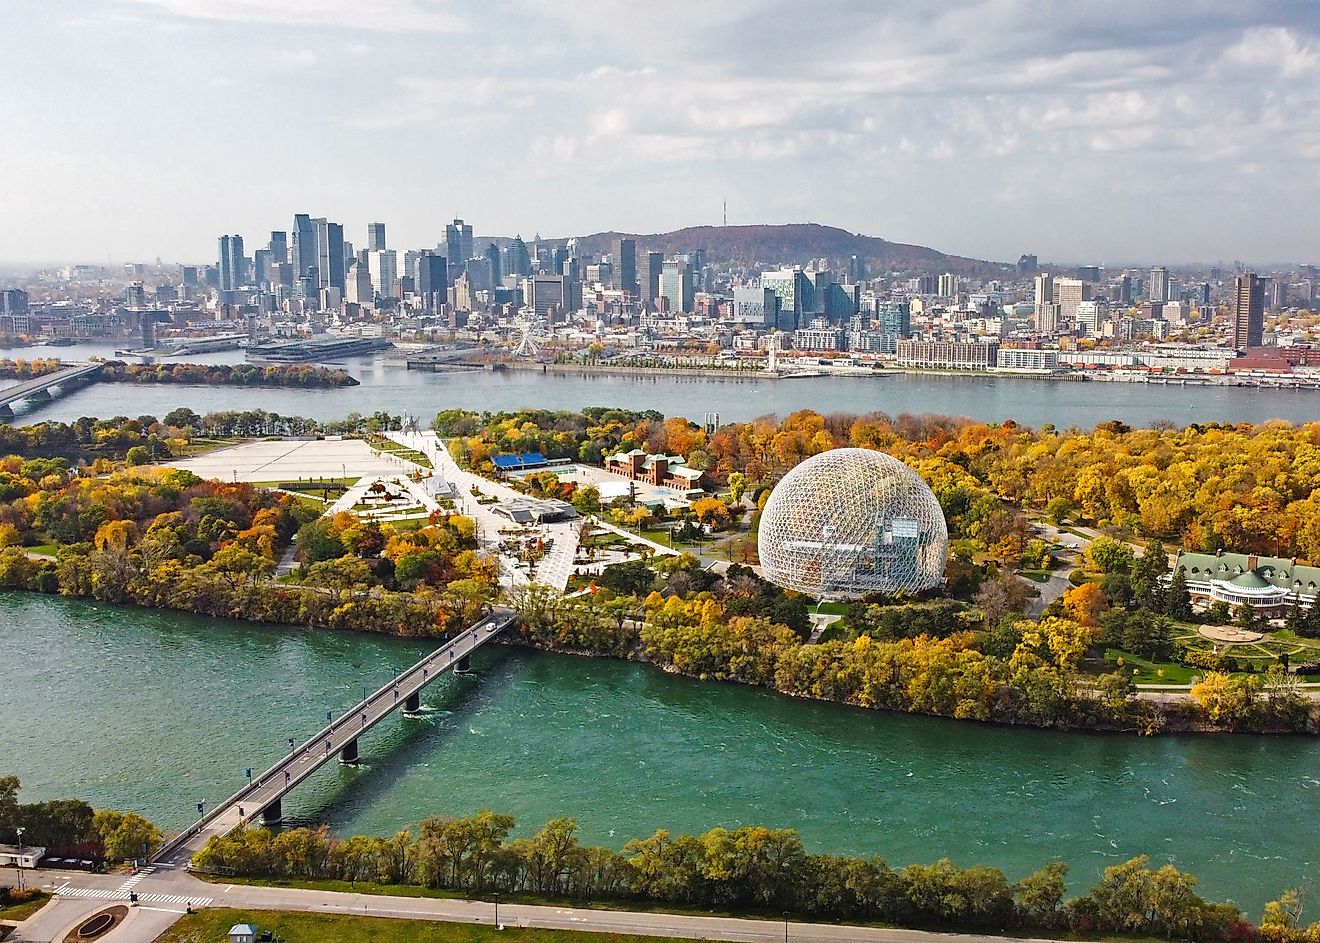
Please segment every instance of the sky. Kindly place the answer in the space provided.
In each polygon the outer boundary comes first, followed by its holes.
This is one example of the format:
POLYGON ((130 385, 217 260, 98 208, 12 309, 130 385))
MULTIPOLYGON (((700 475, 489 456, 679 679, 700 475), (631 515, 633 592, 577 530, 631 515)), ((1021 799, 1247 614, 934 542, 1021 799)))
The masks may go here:
POLYGON ((434 246, 455 214, 473 224, 478 235, 572 235, 612 229, 645 233, 720 222, 726 200, 729 224, 816 222, 977 258, 1117 263, 1320 262, 1320 4, 1311 0, 663 0, 3 0, 0 7, 0 264, 213 260, 220 233, 244 234, 249 253, 301 211, 341 220, 348 239, 364 246, 368 221, 385 220, 392 247, 434 246))

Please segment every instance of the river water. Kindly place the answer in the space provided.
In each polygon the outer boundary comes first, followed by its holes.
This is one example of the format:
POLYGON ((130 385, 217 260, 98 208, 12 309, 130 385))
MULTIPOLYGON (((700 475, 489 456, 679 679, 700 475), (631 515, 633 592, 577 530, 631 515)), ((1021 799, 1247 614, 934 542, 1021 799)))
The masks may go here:
MULTIPOLYGON (((380 354, 343 360, 340 364, 363 383, 359 388, 312 390, 94 384, 20 413, 20 422, 148 414, 160 416, 179 405, 199 411, 258 409, 325 420, 341 418, 351 411, 409 413, 429 420, 440 409, 515 410, 530 406, 572 410, 598 405, 657 410, 698 420, 708 411, 718 412, 722 421, 744 421, 774 412, 782 416, 796 410, 949 414, 997 423, 1009 418, 1034 427, 1049 423, 1087 428, 1116 417, 1138 428, 1163 419, 1180 425, 1211 421, 1260 422, 1274 418, 1304 423, 1320 419, 1320 392, 1041 380, 983 375, 895 375, 855 378, 839 377, 790 380, 556 375, 525 371, 438 373, 406 370, 400 362, 380 354)), ((58 356, 67 360, 112 354, 113 344, 57 348, 0 349, 0 357, 58 356)), ((205 363, 241 362, 241 350, 186 358, 205 363)))
MULTIPOLYGON (((561 657, 497 645, 476 655, 473 676, 439 680, 426 692, 424 718, 389 720, 363 741, 361 768, 328 767, 292 795, 285 810, 302 822, 329 822, 339 833, 389 833, 431 814, 467 814, 486 807, 514 814, 524 829, 564 814, 579 818, 584 841, 614 846, 662 827, 688 832, 753 823, 798 829, 810 850, 880 855, 896 865, 948 856, 960 864, 987 863, 1016 879, 1051 857, 1071 863, 1075 884, 1089 885, 1103 867, 1143 852, 1193 871, 1210 897, 1235 900, 1254 913, 1281 889, 1320 872, 1320 740, 1303 738, 1094 736, 986 726, 792 700, 768 692, 673 677, 643 665, 561 657)), ((215 803, 242 784, 245 767, 264 768, 282 752, 287 738, 310 735, 331 711, 341 711, 418 655, 418 643, 372 636, 260 626, 25 594, 0 594, 0 771, 21 777, 25 801, 79 795, 98 805, 137 809, 173 829, 188 823, 199 800, 215 803)))

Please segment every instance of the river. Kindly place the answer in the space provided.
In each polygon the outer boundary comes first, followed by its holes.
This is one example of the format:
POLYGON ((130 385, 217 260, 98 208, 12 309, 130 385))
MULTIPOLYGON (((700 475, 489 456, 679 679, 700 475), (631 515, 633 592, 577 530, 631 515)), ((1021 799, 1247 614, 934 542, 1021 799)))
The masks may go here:
MULTIPOLYGON (((1320 740, 1302 738, 1101 736, 994 727, 797 701, 768 692, 672 677, 648 666, 556 656, 496 645, 475 656, 473 676, 439 680, 426 692, 424 718, 389 720, 364 741, 361 768, 328 767, 292 795, 284 808, 300 822, 328 822, 338 833, 390 833, 432 814, 468 814, 486 806, 515 815, 523 829, 564 814, 579 818, 583 840, 617 847, 658 827, 687 832, 753 823, 798 829, 810 850, 883 856, 894 866, 946 856, 961 864, 987 863, 1017 879, 1050 857, 1070 862, 1075 885, 1089 885, 1103 867, 1143 852, 1198 874, 1208 897, 1235 900, 1254 914, 1280 890, 1320 871, 1314 824, 1320 820, 1320 740)), ((0 771, 21 777, 24 801, 79 795, 98 805, 139 810, 171 829, 187 824, 199 799, 213 803, 240 786, 247 766, 265 767, 281 753, 287 738, 309 736, 332 710, 337 713, 417 656, 419 643, 365 635, 270 627, 25 594, 0 594, 0 771)))
MULTIPOLYGON (((21 410, 18 422, 151 414, 159 417, 178 405, 199 411, 258 409, 325 420, 341 418, 351 411, 407 413, 429 420, 440 409, 515 410, 532 406, 574 410, 593 405, 655 410, 700 421, 706 412, 717 412, 722 421, 744 421, 774 412, 782 416, 796 410, 949 414, 995 423, 1010 419, 1035 427, 1048 423, 1085 428, 1116 418, 1138 427, 1163 419, 1181 425, 1209 421, 1260 422, 1274 418, 1304 423, 1320 419, 1320 392, 1041 380, 981 374, 811 378, 792 380, 556 375, 525 371, 441 373, 409 371, 383 354, 343 360, 340 364, 363 383, 359 388, 314 390, 156 385, 93 384, 49 402, 21 410)), ((53 356, 73 360, 97 354, 111 357, 114 345, 90 344, 63 348, 40 347, 0 349, 0 358, 53 356)), ((186 358, 199 363, 241 362, 241 350, 186 358)))

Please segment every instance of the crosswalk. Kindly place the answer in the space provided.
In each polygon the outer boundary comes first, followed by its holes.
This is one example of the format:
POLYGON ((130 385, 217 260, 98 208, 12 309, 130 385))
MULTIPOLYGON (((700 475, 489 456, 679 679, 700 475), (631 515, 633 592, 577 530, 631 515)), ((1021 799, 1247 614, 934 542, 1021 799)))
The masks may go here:
MULTIPOLYGON (((94 888, 76 888, 67 885, 53 889, 56 896, 96 900, 128 900, 131 889, 126 890, 122 888, 113 890, 94 888)), ((213 898, 156 893, 138 894, 138 903, 163 903, 184 905, 190 903, 194 908, 207 906, 212 903, 213 898)))
POLYGON ((131 876, 118 888, 118 892, 122 894, 126 894, 132 891, 135 886, 149 875, 155 872, 156 868, 148 866, 137 871, 131 876))

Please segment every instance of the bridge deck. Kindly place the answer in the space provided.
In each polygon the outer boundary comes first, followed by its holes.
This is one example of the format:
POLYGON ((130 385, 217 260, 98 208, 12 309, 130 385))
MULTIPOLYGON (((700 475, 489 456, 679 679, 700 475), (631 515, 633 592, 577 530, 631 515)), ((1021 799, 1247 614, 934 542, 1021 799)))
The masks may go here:
POLYGON ((28 380, 22 383, 0 390, 0 407, 6 407, 61 383, 98 372, 101 368, 101 364, 84 364, 75 366, 28 380))
POLYGON ((342 750, 407 702, 409 698, 465 657, 488 642, 515 620, 514 614, 497 613, 480 620, 456 638, 427 655, 297 747, 260 775, 254 774, 251 783, 206 813, 198 822, 162 847, 153 860, 157 865, 186 866, 192 855, 202 848, 212 835, 224 835, 251 819, 259 819, 261 811, 277 802, 326 763, 338 759, 342 750))

